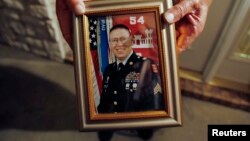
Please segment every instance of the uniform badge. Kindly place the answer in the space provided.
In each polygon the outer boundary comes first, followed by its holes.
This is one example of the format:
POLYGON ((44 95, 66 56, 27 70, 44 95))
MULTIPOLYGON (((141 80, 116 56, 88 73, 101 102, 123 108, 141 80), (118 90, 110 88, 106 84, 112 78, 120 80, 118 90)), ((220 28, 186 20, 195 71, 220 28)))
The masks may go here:
POLYGON ((129 83, 126 83, 125 88, 127 91, 129 88, 129 83))
POLYGON ((104 87, 104 89, 108 88, 108 85, 106 84, 102 87, 104 87))
POLYGON ((110 78, 111 77, 107 76, 106 81, 107 84, 108 82, 110 78))
POLYGON ((125 78, 125 82, 128 83, 135 83, 133 82, 138 83, 139 82, 140 74, 141 73, 137 73, 133 71, 134 72, 130 72, 125 78))
POLYGON ((154 88, 154 95, 159 94, 157 93, 162 93, 162 91, 161 87, 159 83, 158 82, 154 88))
POLYGON ((126 85, 125 83, 125 89, 130 91, 131 93, 136 90, 139 82, 140 77, 140 73, 138 73, 134 71, 132 72, 131 72, 125 77, 125 81, 126 85))
POLYGON ((158 73, 158 70, 156 64, 152 64, 152 69, 154 73, 158 73))
POLYGON ((129 65, 133 65, 134 63, 133 62, 129 62, 129 65))
POLYGON ((133 83, 132 88, 133 86, 133 90, 136 90, 137 86, 137 83, 133 83))
POLYGON ((131 73, 130 73, 126 76, 125 81, 127 83, 129 83, 131 81, 132 77, 131 73))

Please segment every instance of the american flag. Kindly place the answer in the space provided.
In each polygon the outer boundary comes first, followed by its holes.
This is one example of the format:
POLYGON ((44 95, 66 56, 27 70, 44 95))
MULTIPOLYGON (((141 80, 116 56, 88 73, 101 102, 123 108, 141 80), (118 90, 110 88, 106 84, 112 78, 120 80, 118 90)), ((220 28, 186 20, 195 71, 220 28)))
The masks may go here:
POLYGON ((91 53, 93 66, 94 66, 93 68, 95 72, 96 73, 91 73, 95 75, 91 76, 93 77, 94 85, 94 89, 95 91, 94 96, 96 107, 99 105, 100 96, 102 85, 102 78, 100 72, 99 62, 98 57, 98 53, 97 49, 98 45, 97 38, 97 30, 98 22, 97 18, 91 17, 89 19, 89 40, 91 53))
POLYGON ((98 22, 96 18, 89 18, 89 37, 90 47, 91 51, 93 51, 97 49, 97 26, 98 22))

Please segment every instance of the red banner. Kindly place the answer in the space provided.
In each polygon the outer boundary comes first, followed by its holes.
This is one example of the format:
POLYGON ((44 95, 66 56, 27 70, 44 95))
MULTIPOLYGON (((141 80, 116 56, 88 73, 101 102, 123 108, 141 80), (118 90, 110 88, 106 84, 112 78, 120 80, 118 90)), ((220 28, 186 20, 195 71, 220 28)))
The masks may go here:
POLYGON ((142 56, 150 58, 154 60, 157 65, 159 61, 158 52, 157 32, 156 27, 156 17, 155 13, 150 12, 152 13, 138 13, 134 14, 118 15, 112 16, 113 21, 113 25, 119 24, 123 24, 127 26, 131 31, 132 37, 133 35, 134 43, 133 48, 136 53, 142 55, 142 56))

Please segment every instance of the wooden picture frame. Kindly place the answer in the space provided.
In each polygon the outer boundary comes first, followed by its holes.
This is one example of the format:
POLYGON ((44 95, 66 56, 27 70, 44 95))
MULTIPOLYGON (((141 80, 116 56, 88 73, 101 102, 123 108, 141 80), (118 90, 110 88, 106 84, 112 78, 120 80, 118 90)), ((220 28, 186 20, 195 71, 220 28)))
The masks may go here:
POLYGON ((166 25, 162 19, 162 15, 172 4, 172 0, 121 0, 117 1, 113 0, 99 0, 95 1, 85 1, 86 11, 84 15, 74 17, 74 58, 75 70, 76 90, 79 110, 80 126, 80 131, 86 131, 115 129, 176 126, 181 125, 181 112, 180 93, 178 71, 178 64, 175 45, 175 30, 174 25, 166 25), (117 95, 116 87, 121 86, 111 83, 110 81, 115 82, 112 78, 115 73, 112 69, 107 77, 107 68, 118 65, 119 58, 116 53, 122 54, 125 49, 121 47, 115 51, 111 49, 111 42, 116 44, 124 44, 131 43, 133 55, 137 53, 137 57, 140 63, 136 63, 136 61, 128 59, 127 64, 134 67, 137 64, 145 64, 145 62, 150 62, 147 68, 149 68, 146 73, 140 71, 128 70, 123 79, 124 81, 124 88, 127 93, 122 95, 136 95, 140 86, 139 98, 142 95, 150 95, 148 105, 143 98, 142 105, 129 108, 117 108, 120 103, 125 101, 124 97, 120 98, 116 101, 111 95, 117 95), (122 43, 122 37, 112 40, 111 28, 117 25, 124 25, 128 27, 129 37, 122 43), (109 95, 107 99, 115 105, 113 106, 103 106, 103 100, 99 100, 106 95, 109 95), (158 101, 151 105, 160 105, 152 109, 149 105, 151 100, 158 101), (159 104, 158 99, 164 103, 159 104), (146 79, 142 79, 144 75, 146 79), (108 107, 108 111, 104 109, 108 107))

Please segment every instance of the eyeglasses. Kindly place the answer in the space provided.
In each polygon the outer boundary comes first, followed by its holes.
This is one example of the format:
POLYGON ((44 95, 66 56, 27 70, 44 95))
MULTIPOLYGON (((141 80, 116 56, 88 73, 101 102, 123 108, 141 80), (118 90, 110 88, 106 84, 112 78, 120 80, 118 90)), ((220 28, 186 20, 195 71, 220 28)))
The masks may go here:
POLYGON ((117 45, 120 40, 120 43, 125 44, 128 40, 130 37, 125 38, 127 37, 121 37, 119 38, 113 38, 109 40, 110 44, 113 45, 117 45))

